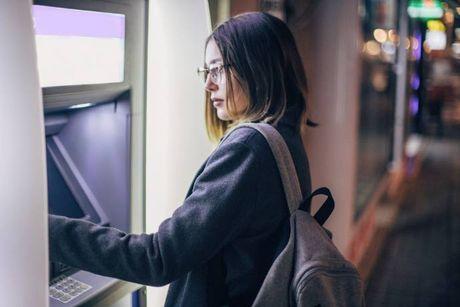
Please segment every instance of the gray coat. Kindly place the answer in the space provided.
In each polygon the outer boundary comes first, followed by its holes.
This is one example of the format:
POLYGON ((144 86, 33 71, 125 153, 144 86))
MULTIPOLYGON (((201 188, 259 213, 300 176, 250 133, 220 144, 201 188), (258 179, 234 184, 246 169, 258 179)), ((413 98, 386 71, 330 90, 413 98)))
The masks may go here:
MULTIPOLYGON (((254 299, 273 261, 286 244, 289 236, 289 212, 276 163, 269 147, 262 135, 250 128, 242 128, 234 131, 207 159, 197 173, 182 205, 172 215, 161 224, 157 233, 147 234, 128 234, 111 227, 102 227, 88 222, 49 215, 50 260, 99 274, 148 285, 159 286, 171 283, 165 306, 250 306, 254 299)), ((308 196, 311 192, 308 162, 295 122, 298 115, 294 108, 286 113, 277 128, 285 140, 293 157, 303 196, 308 196)))

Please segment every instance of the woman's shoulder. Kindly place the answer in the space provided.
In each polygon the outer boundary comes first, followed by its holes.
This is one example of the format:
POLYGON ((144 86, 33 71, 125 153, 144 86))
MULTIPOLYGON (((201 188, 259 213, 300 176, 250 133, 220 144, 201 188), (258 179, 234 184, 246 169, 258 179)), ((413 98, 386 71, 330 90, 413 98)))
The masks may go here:
POLYGON ((225 147, 227 148, 233 145, 238 146, 242 145, 255 153, 259 157, 266 155, 270 153, 270 148, 264 136, 256 130, 252 128, 246 127, 240 127, 236 128, 230 132, 220 145, 219 147, 225 147), (235 145, 239 143, 241 145, 235 145))

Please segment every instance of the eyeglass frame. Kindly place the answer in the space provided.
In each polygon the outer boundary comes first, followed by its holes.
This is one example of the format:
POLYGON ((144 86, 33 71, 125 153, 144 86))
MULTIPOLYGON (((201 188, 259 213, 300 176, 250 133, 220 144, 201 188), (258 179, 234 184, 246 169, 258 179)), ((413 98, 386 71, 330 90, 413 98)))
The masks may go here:
POLYGON ((203 73, 204 81, 206 84, 208 75, 210 75, 211 81, 215 84, 220 84, 222 80, 222 77, 223 69, 232 66, 228 64, 221 64, 212 68, 202 67, 198 67, 197 70, 197 74, 200 75, 200 73, 203 73), (213 74, 212 70, 217 72, 217 76, 213 78, 213 74))

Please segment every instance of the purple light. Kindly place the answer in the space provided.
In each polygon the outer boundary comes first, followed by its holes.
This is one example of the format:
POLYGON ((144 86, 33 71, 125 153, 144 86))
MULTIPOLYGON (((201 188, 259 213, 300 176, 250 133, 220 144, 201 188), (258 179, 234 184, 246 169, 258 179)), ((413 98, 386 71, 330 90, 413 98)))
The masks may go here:
POLYGON ((412 94, 409 100, 409 106, 411 115, 414 115, 418 113, 419 107, 419 100, 417 96, 412 94))
POLYGON ((419 31, 415 31, 415 35, 414 36, 417 42, 417 48, 413 49, 412 52, 413 57, 417 60, 415 61, 419 61, 421 57, 422 45, 422 37, 420 32, 419 31))
POLYGON ((414 73, 411 78, 411 85, 412 89, 417 90, 419 88, 420 84, 420 80, 419 76, 415 73, 414 73))
POLYGON ((121 14, 117 14, 101 12, 79 10, 37 5, 33 5, 33 15, 36 35, 71 36, 105 38, 125 38, 125 16, 121 14))

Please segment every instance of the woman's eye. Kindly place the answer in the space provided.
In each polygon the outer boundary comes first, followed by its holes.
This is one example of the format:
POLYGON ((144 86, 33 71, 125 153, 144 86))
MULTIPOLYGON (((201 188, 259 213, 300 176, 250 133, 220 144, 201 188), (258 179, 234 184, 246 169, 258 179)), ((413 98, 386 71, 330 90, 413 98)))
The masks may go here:
POLYGON ((220 69, 218 68, 222 66, 223 65, 219 63, 217 64, 216 64, 209 66, 209 70, 215 70, 220 69))

